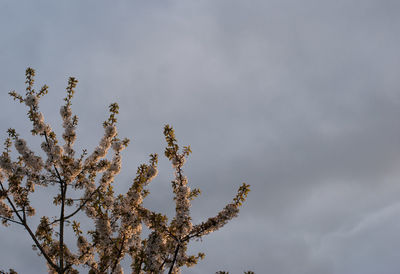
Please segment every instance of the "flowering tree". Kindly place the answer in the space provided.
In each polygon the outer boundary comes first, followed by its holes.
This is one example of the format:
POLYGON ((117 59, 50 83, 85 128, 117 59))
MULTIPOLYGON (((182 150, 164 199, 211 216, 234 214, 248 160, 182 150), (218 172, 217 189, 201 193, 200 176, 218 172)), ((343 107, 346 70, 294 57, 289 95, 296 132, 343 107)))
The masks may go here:
MULTIPOLYGON (((0 218, 4 226, 20 225, 27 231, 34 243, 33 247, 46 261, 49 273, 78 273, 77 266, 87 267, 90 273, 123 273, 120 261, 128 255, 131 259, 131 273, 179 273, 182 266, 192 267, 205 254, 187 255, 188 243, 222 227, 231 219, 238 215, 239 208, 249 192, 249 185, 243 183, 233 201, 225 206, 217 215, 199 224, 192 224, 190 214, 191 200, 200 194, 200 190, 188 188, 188 181, 183 172, 183 166, 191 151, 189 145, 179 149, 173 128, 168 125, 164 126, 164 133, 167 144, 165 155, 171 162, 176 176, 172 183, 172 188, 176 205, 176 215, 169 223, 165 215, 147 210, 142 203, 148 192, 145 188, 157 174, 158 154, 151 154, 149 163, 140 165, 132 184, 126 194, 115 195, 113 188, 114 178, 121 170, 121 151, 128 146, 129 139, 119 139, 116 128, 118 109, 117 103, 109 105, 110 116, 103 124, 104 134, 99 143, 91 154, 85 150, 77 157, 73 145, 76 139, 77 115, 72 115, 71 102, 77 82, 75 78, 69 78, 65 103, 59 110, 63 121, 62 145, 39 109, 39 99, 49 91, 46 85, 37 91, 33 88, 35 71, 29 67, 26 71, 26 94, 23 96, 14 91, 8 93, 16 100, 28 106, 28 116, 33 126, 31 133, 44 139, 40 148, 45 152, 41 156, 30 149, 24 139, 13 129, 9 129, 4 151, 0 157, 0 218), (37 187, 55 187, 59 190, 52 203, 60 214, 53 218, 42 216, 37 227, 33 228, 31 218, 35 213, 35 208, 31 205, 30 196, 37 187), (83 212, 94 224, 93 229, 83 232, 77 217, 79 212, 83 212), (66 233, 72 233, 76 239, 75 252, 71 250, 72 243, 66 243, 66 233), (148 227, 150 232, 146 237, 142 236, 142 224, 148 227), (11 149, 13 144, 18 154, 17 159, 13 160, 11 149), (111 148, 113 157, 106 157, 111 148), (74 198, 78 193, 80 198, 74 198), (69 231, 68 223, 72 229, 69 231)), ((13 269, 9 273, 16 273, 13 269)))

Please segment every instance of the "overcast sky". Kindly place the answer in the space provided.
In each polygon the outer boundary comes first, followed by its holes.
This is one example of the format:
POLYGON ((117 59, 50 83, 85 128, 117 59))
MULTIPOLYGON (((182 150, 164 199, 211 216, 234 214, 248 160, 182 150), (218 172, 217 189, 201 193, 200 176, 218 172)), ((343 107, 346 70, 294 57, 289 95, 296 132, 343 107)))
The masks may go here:
MULTIPOLYGON (((162 130, 165 123, 173 124, 180 145, 191 145, 193 152, 185 168, 191 187, 199 187, 203 193, 192 205, 193 219, 198 222, 214 215, 230 201, 243 180, 251 185, 252 190, 239 216, 222 229, 191 245, 191 252, 206 252, 206 258, 192 269, 184 269, 183 273, 213 273, 219 269, 241 274, 245 270, 273 274, 398 274, 400 267, 400 76, 400 0, 306 0, 132 1, 82 1, 0 0, 0 129, 2 140, 8 127, 14 127, 24 137, 39 145, 40 140, 30 137, 25 106, 12 101, 7 94, 11 90, 24 91, 24 71, 29 65, 37 70, 37 86, 50 85, 49 93, 41 102, 41 107, 49 122, 58 130, 61 119, 58 114, 68 77, 75 76, 79 81, 72 109, 80 118, 77 146, 93 149, 102 135, 101 123, 106 119, 108 104, 117 101, 120 105, 119 125, 120 135, 133 139, 124 154, 123 170, 115 183, 120 192, 127 190, 139 164, 148 160, 148 153, 162 154, 165 146, 162 130)), ((44 259, 31 250, 32 241, 20 227, 12 226, 8 228, 0 227, 0 268, 13 268, 21 273, 45 273, 44 259)), ((170 187, 173 171, 167 160, 161 159, 159 176, 151 184, 146 206, 172 216, 174 207, 170 187)), ((36 199, 38 211, 47 209, 46 199, 36 199)))

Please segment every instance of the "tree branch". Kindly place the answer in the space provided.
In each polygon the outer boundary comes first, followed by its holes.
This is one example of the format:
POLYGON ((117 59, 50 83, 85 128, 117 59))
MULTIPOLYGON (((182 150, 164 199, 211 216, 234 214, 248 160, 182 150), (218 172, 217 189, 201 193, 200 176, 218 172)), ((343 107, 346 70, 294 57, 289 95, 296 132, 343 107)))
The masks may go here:
POLYGON ((176 261, 178 252, 180 247, 180 243, 178 241, 177 247, 176 247, 172 263, 170 268, 168 274, 171 274, 175 263, 176 261))
MULTIPOLYGON (((59 248, 60 252, 59 265, 59 271, 57 271, 61 274, 64 273, 64 223, 65 221, 64 216, 65 206, 65 202, 67 187, 67 183, 62 178, 55 164, 53 164, 56 174, 59 180, 60 185, 61 197, 60 221, 59 236, 59 248)), ((49 143, 48 138, 46 132, 44 134, 47 145, 49 146, 49 143)))
POLYGON ((123 249, 126 236, 124 233, 124 236, 123 236, 120 248, 118 251, 118 254, 116 258, 115 257, 115 262, 112 268, 111 273, 111 274, 114 273, 115 270, 117 266, 119 261, 122 254, 122 251, 123 249))
MULTIPOLYGON (((98 188, 91 193, 88 199, 84 199, 86 200, 74 211, 70 214, 66 216, 64 216, 64 220, 67 220, 72 217, 80 211, 91 199, 90 199, 94 194, 94 193, 98 192, 100 185, 98 188)), ((57 219, 52 222, 49 224, 54 224, 54 223, 62 221, 60 220, 62 219, 57 219)))
MULTIPOLYGON (((12 201, 7 194, 6 198, 13 210, 24 227, 28 232, 32 239, 43 255, 51 267, 52 267, 57 271, 59 270, 58 266, 55 264, 44 250, 42 246, 30 228, 26 221, 22 218, 12 201)), ((0 186, 3 192, 5 191, 5 189, 2 183, 3 182, 0 182, 0 186)))

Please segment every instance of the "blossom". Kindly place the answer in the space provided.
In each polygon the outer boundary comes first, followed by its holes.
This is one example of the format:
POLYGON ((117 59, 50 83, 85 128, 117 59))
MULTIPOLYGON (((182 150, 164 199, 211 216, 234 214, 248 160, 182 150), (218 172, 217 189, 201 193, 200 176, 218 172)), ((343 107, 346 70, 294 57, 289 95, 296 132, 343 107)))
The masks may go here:
POLYGON ((105 130, 105 134, 107 138, 113 138, 117 133, 116 127, 114 125, 110 125, 106 127, 105 130))
POLYGON ((62 106, 60 109, 60 116, 61 114, 62 118, 67 117, 71 117, 72 113, 71 108, 68 106, 62 106))
POLYGON ((113 150, 118 152, 122 151, 125 147, 125 146, 122 141, 114 141, 112 144, 112 146, 113 150))
POLYGON ((156 177, 158 173, 157 167, 153 166, 150 166, 148 167, 147 176, 148 179, 146 180, 150 181, 156 177))
POLYGON ((111 125, 105 128, 105 133, 99 144, 95 149, 93 153, 85 160, 85 166, 97 163, 97 161, 106 156, 107 152, 110 147, 112 142, 112 138, 114 138, 117 133, 116 127, 111 125))
POLYGON ((25 99, 25 104, 29 107, 37 107, 39 102, 39 98, 35 95, 32 94, 28 95, 25 99))
POLYGON ((159 272, 163 259, 162 255, 164 251, 165 247, 166 240, 157 232, 152 232, 149 236, 145 251, 146 257, 147 258, 146 265, 147 270, 153 273, 159 272))
POLYGON ((12 211, 10 207, 2 200, 0 198, 0 216, 3 216, 8 218, 12 218, 12 211))
POLYGON ((26 142, 26 141, 18 137, 15 141, 15 147, 24 160, 27 166, 31 168, 32 168, 33 171, 38 172, 42 169, 43 165, 42 159, 38 156, 35 156, 33 152, 27 147, 26 142))
POLYGON ((102 244, 108 245, 106 244, 110 241, 108 236, 110 235, 111 231, 111 227, 110 220, 103 216, 96 219, 96 232, 98 233, 99 237, 102 241, 102 244))
POLYGON ((62 136, 66 143, 63 147, 66 152, 67 155, 72 156, 74 155, 74 151, 72 147, 76 139, 76 134, 75 130, 76 124, 76 118, 74 121, 72 118, 72 111, 69 104, 65 105, 60 108, 60 113, 63 120, 63 124, 62 125, 64 129, 64 132, 62 136))
POLYGON ((185 159, 184 155, 177 155, 171 159, 173 160, 171 161, 174 168, 176 168, 180 167, 184 165, 186 161, 186 157, 185 159))

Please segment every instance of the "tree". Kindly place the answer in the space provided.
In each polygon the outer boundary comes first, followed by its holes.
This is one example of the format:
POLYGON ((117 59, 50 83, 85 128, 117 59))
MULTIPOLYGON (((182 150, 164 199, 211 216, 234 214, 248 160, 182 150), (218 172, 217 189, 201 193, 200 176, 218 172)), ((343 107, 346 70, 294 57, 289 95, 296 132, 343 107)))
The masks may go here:
POLYGON ((179 273, 182 266, 191 267, 204 257, 203 253, 188 256, 187 249, 190 240, 198 239, 222 227, 231 219, 238 215, 239 210, 249 191, 249 185, 242 183, 233 201, 225 206, 218 214, 197 225, 192 224, 190 214, 191 200, 200 194, 200 189, 190 189, 187 178, 183 172, 183 167, 191 151, 190 146, 185 146, 180 150, 172 127, 165 124, 164 135, 167 143, 165 154, 172 164, 176 176, 172 183, 172 188, 176 205, 176 215, 169 223, 165 215, 151 211, 143 206, 142 201, 149 193, 146 187, 157 174, 158 154, 150 154, 149 164, 143 164, 138 167, 136 176, 127 193, 116 195, 113 190, 114 178, 121 170, 121 151, 127 147, 129 139, 119 139, 116 126, 119 106, 115 103, 109 106, 110 116, 103 124, 105 134, 91 154, 85 150, 77 157, 73 145, 76 139, 77 115, 72 115, 71 102, 78 81, 74 77, 69 78, 66 90, 65 104, 61 107, 60 112, 63 123, 62 144, 39 110, 39 99, 49 91, 46 85, 36 91, 34 87, 35 71, 29 67, 26 71, 26 92, 23 96, 14 91, 10 92, 11 97, 28 107, 28 116, 32 124, 31 134, 43 138, 41 146, 42 156, 29 148, 26 141, 13 129, 9 129, 4 151, 0 157, 0 218, 5 226, 20 225, 28 232, 34 243, 33 247, 45 260, 50 273, 78 273, 77 266, 87 267, 90 273, 123 273, 120 261, 128 255, 132 259, 131 269, 132 273, 179 273), (39 224, 34 230, 30 219, 37 212, 31 204, 30 195, 34 192, 36 187, 56 187, 58 192, 52 202, 59 212, 57 217, 42 216, 39 224), (84 233, 77 218, 80 211, 93 221, 94 227, 84 233), (76 252, 71 251, 72 243, 66 243, 66 233, 72 233, 76 240, 76 252), (151 231, 146 238, 142 234, 142 223, 151 231), (14 161, 11 149, 13 144, 19 156, 14 161), (112 160, 105 158, 112 149, 112 160))

